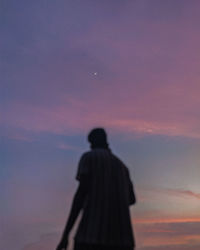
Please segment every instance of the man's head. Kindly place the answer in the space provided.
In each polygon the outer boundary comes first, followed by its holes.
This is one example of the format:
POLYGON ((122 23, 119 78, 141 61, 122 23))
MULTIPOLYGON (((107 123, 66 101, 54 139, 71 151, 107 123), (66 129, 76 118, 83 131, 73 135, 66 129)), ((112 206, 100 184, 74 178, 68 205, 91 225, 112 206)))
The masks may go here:
POLYGON ((88 141, 91 145, 91 148, 108 148, 107 137, 107 135, 104 129, 102 128, 95 128, 93 129, 92 129, 88 135, 88 141))

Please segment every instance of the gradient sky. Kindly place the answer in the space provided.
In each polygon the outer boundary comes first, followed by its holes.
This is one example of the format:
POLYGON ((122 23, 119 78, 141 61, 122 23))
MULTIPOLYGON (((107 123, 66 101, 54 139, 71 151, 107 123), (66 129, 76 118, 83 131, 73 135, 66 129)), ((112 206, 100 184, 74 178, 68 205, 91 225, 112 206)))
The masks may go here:
MULTIPOLYGON (((0 244, 2 249, 27 250, 53 250, 60 238, 69 211, 72 198, 78 184, 75 180, 78 161, 82 153, 88 149, 86 135, 93 126, 103 126, 107 130, 111 149, 128 165, 134 185, 138 202, 136 206, 130 208, 138 250, 195 250, 200 249, 200 117, 200 31, 199 0, 64 0, 54 1, 50 0, 18 1, 1 1, 0 31, 1 77, 0 104, 1 153, 0 162, 1 229, 0 244)), ((74 230, 71 237, 69 250, 73 241, 74 230)))

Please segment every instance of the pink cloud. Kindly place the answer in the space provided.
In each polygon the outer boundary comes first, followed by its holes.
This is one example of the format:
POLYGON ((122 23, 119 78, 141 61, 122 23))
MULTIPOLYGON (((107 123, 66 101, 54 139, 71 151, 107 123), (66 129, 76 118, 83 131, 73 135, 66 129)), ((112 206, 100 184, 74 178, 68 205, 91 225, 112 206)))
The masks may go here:
MULTIPOLYGON (((3 112, 7 112, 7 117, 2 122, 5 126, 7 125, 14 126, 35 132, 39 132, 43 131, 55 133, 65 133, 85 131, 94 126, 104 126, 115 131, 120 131, 133 132, 139 134, 160 134, 174 136, 185 136, 189 137, 200 138, 200 131, 198 127, 200 122, 193 117, 189 118, 185 108, 183 111, 180 110, 174 111, 177 117, 170 117, 169 112, 159 113, 160 112, 156 106, 160 106, 161 103, 152 102, 151 107, 148 103, 148 98, 144 98, 144 104, 126 102, 123 106, 122 104, 113 98, 111 106, 109 104, 109 100, 105 100, 103 104, 99 103, 98 97, 96 100, 84 102, 84 100, 70 97, 72 101, 68 102, 64 100, 63 101, 62 105, 56 105, 50 108, 42 106, 26 104, 18 102, 8 107, 10 108, 3 112), (148 113, 151 113, 151 117, 147 112, 147 107, 149 107, 148 113), (183 117, 183 112, 187 114, 183 117), (182 117, 179 115, 182 113, 182 117), (134 106, 133 109, 130 107, 134 106)), ((174 107, 170 107, 169 110, 173 108, 174 107)), ((166 100, 167 106, 168 100, 166 100)))

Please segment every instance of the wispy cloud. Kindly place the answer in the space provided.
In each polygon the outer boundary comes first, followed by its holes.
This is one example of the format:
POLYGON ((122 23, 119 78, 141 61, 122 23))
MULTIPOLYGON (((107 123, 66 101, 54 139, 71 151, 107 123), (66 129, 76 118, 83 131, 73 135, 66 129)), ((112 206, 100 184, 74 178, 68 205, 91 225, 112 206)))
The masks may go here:
MULTIPOLYGON (((150 187, 146 188, 142 187, 140 189, 139 187, 139 192, 141 192, 141 195, 142 199, 145 199, 145 196, 147 199, 147 196, 143 193, 147 193, 162 194, 177 197, 188 199, 186 198, 194 198, 198 200, 200 200, 200 193, 199 193, 189 190, 178 188, 172 188, 154 187, 150 187)), ((151 198, 152 198, 152 196, 148 197, 151 198)))
MULTIPOLYGON (((13 126, 35 132, 66 133, 85 131, 94 126, 104 126, 117 132, 121 131, 131 133, 131 132, 142 135, 145 134, 156 135, 160 134, 172 136, 183 136, 196 138, 200 138, 200 132, 197 128, 195 131, 192 127, 196 127, 198 122, 194 122, 186 119, 184 123, 168 119, 168 121, 163 121, 156 118, 155 119, 149 118, 136 118, 143 115, 138 111, 130 111, 131 104, 130 103, 125 112, 113 99, 112 105, 110 106, 105 104, 98 106, 98 104, 94 102, 83 103, 85 102, 75 98, 71 103, 63 102, 62 105, 56 105, 53 107, 47 107, 22 103, 16 103, 10 104, 9 109, 4 110, 3 113, 7 112, 7 118, 1 122, 5 126, 13 126), (131 115, 134 118, 130 118, 131 115)), ((16 135, 13 138, 24 140, 28 138, 16 135)))
POLYGON ((200 200, 200 193, 196 193, 192 191, 188 190, 180 189, 162 189, 161 192, 163 192, 167 194, 176 196, 188 198, 189 197, 195 198, 200 200))

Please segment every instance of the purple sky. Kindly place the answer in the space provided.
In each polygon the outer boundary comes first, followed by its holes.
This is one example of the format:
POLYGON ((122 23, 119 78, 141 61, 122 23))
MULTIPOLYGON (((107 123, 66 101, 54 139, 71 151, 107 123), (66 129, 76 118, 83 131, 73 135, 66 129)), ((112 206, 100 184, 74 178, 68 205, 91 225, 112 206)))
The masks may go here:
MULTIPOLYGON (((200 183, 200 160, 199 156, 200 146, 200 66, 200 31, 199 0, 106 0, 91 0, 79 1, 73 0, 45 1, 41 0, 29 1, 12 1, 2 2, 0 51, 1 55, 0 68, 1 81, 0 98, 0 124, 1 136, 0 179, 3 188, 0 189, 2 226, 0 245, 3 249, 26 250, 53 250, 60 238, 77 184, 74 178, 77 170, 77 163, 82 153, 88 149, 86 135, 93 126, 103 126, 107 130, 111 149, 128 165, 136 191, 138 203, 131 211, 138 250, 197 250, 200 246, 200 183)), ((73 238, 72 232, 70 244, 73 238)))

